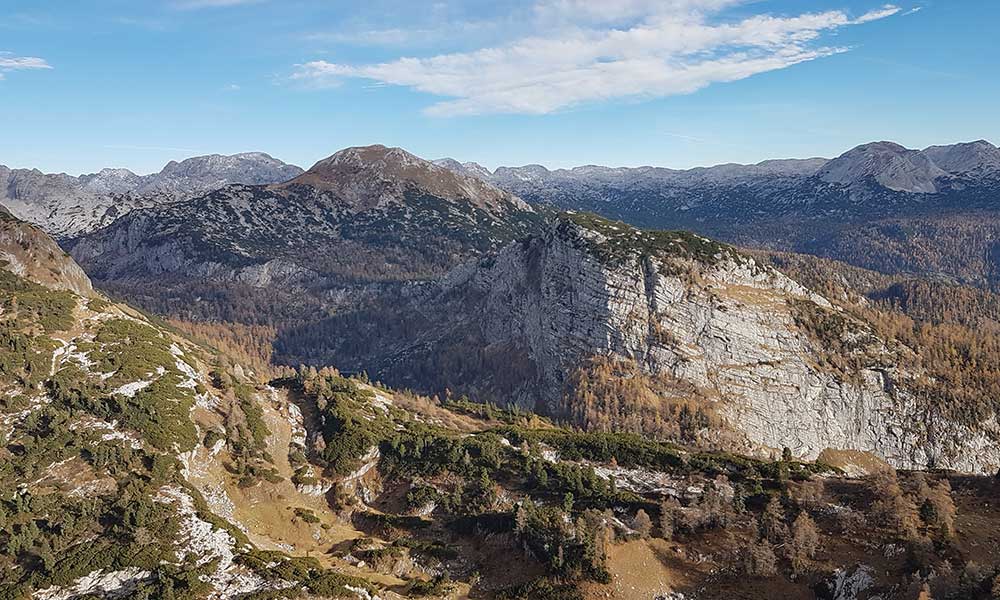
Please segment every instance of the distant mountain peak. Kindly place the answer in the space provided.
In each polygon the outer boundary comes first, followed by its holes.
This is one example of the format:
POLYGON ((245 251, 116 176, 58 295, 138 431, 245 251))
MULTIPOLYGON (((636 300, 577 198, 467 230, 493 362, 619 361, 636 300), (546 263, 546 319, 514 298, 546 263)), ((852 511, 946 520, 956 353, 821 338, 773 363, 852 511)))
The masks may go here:
POLYGON ((1000 149, 984 139, 971 142, 937 146, 930 146, 922 152, 933 160, 936 165, 952 174, 970 174, 992 172, 1000 172, 1000 149))
POLYGON ((434 164, 459 173, 481 179, 485 181, 490 181, 493 175, 489 169, 475 162, 460 162, 452 158, 447 157, 432 161, 434 164))
POLYGON ((228 182, 248 184, 261 184, 285 181, 303 173, 302 169, 296 166, 287 164, 263 152, 247 152, 230 155, 213 154, 188 158, 179 162, 171 160, 156 177, 160 179, 192 178, 203 179, 209 178, 224 179, 228 182))
POLYGON ((916 193, 934 193, 939 190, 935 180, 948 174, 922 152, 906 148, 894 142, 881 141, 861 145, 854 148, 827 163, 817 174, 823 181, 848 186, 862 185, 867 181, 874 181, 886 188, 894 191, 916 193))
POLYGON ((400 148, 380 145, 346 148, 318 162, 306 172, 282 187, 302 184, 333 192, 361 207, 369 207, 394 198, 398 200, 410 192, 425 194, 453 202, 468 202, 480 209, 501 213, 511 210, 532 211, 531 207, 513 194, 498 188, 480 178, 421 158, 400 148))
POLYGON ((329 174, 337 176, 341 173, 341 168, 353 168, 369 170, 381 170, 389 174, 403 176, 407 170, 417 171, 426 169, 433 164, 418 157, 398 147, 389 147, 379 144, 365 146, 349 147, 339 151, 328 157, 317 162, 308 172, 318 175, 329 174))

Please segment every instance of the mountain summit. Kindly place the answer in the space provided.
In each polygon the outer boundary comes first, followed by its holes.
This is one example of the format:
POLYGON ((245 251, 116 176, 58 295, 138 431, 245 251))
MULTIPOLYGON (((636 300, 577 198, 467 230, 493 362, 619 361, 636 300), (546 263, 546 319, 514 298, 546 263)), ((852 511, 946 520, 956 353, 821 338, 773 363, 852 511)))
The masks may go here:
MULTIPOLYGON (((454 173, 397 148, 374 146, 341 150, 289 182, 269 186, 231 185, 193 199, 134 211, 105 228, 77 238, 70 244, 73 255, 103 284, 128 286, 115 290, 141 303, 149 299, 149 285, 169 280, 185 293, 199 285, 223 287, 250 286, 247 293, 264 295, 271 304, 275 294, 291 294, 284 306, 314 316, 341 292, 355 286, 422 280, 443 274, 456 265, 534 231, 542 218, 528 204, 511 194, 479 180, 454 173)), ((147 309, 163 308, 148 303, 147 309)))
POLYGON ((933 146, 926 148, 923 152, 939 167, 953 174, 974 174, 996 173, 1000 172, 1000 149, 985 140, 943 146, 933 146))
POLYGON ((344 149, 316 163, 311 169, 281 187, 289 188, 298 185, 308 185, 321 190, 330 191, 363 209, 373 208, 387 202, 414 195, 427 195, 451 202, 466 203, 495 215, 503 214, 511 210, 532 211, 529 205, 512 194, 491 185, 480 179, 448 169, 418 157, 400 148, 372 145, 344 149))
POLYGON ((859 185, 873 180, 883 187, 894 191, 916 193, 934 193, 939 190, 935 180, 946 175, 946 171, 939 167, 925 154, 917 150, 912 150, 891 142, 878 142, 859 146, 830 161, 817 174, 823 181, 848 186, 859 185))

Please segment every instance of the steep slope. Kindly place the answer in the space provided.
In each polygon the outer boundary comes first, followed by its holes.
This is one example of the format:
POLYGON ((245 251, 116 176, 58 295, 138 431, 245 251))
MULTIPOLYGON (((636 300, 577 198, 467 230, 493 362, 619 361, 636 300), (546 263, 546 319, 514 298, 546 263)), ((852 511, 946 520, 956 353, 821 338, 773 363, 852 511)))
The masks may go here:
POLYGON ((0 207, 0 261, 5 269, 20 277, 53 289, 67 290, 81 296, 89 296, 93 294, 93 288, 90 280, 84 271, 47 235, 32 226, 17 219, 0 207))
POLYGON ((3 597, 54 600, 89 597, 178 598, 234 598, 286 588, 344 595, 350 586, 369 587, 362 579, 328 571, 314 561, 301 562, 276 554, 263 561, 239 522, 227 522, 211 511, 225 508, 225 491, 206 498, 211 489, 194 485, 192 457, 208 439, 217 468, 252 485, 274 470, 261 445, 268 431, 260 427, 259 404, 269 401, 273 390, 256 384, 237 366, 224 370, 207 350, 166 330, 126 306, 114 304, 88 289, 86 297, 75 293, 81 282, 75 277, 37 277, 37 269, 66 273, 68 257, 37 255, 36 250, 56 245, 27 223, 14 224, 21 237, 0 236, 0 254, 23 256, 22 242, 29 239, 30 261, 0 263, 0 336, 4 349, 0 357, 0 490, 0 593, 3 597), (286 569, 296 563, 296 575, 286 569), (40 279, 48 288, 27 279, 40 279))
POLYGON ((384 307, 385 316, 334 317, 325 332, 355 330, 342 337, 326 337, 328 356, 348 369, 363 364, 386 380, 418 388, 466 393, 481 400, 512 403, 590 427, 634 430, 708 440, 726 447, 758 450, 789 447, 796 456, 815 458, 827 449, 868 451, 901 468, 946 467, 988 473, 1000 466, 995 440, 999 432, 993 412, 963 417, 964 406, 940 406, 940 391, 912 361, 913 350, 879 335, 873 325, 837 307, 788 278, 729 247, 691 234, 643 231, 583 214, 560 219, 547 233, 511 245, 477 265, 457 269, 441 282, 415 293, 408 312, 398 306, 384 307), (702 426, 678 425, 678 411, 700 409, 702 426))
POLYGON ((235 183, 256 185, 287 181, 303 172, 299 167, 288 165, 265 154, 255 152, 228 156, 212 155, 192 158, 179 162, 171 162, 159 173, 141 176, 124 169, 105 169, 98 173, 78 176, 44 174, 36 170, 12 169, 0 166, 0 203, 21 219, 34 223, 52 235, 64 238, 95 230, 132 210, 186 199, 235 183))
POLYGON ((153 311, 191 318, 190 308, 207 310, 200 317, 279 324, 320 318, 326 311, 360 302, 385 287, 439 276, 460 262, 499 247, 538 228, 542 217, 521 200, 478 180, 457 175, 403 151, 380 147, 346 149, 319 163, 303 175, 284 184, 269 186, 230 186, 191 201, 132 212, 106 228, 70 242, 71 253, 99 283, 153 311), (203 300, 195 307, 184 300, 195 297, 203 300))

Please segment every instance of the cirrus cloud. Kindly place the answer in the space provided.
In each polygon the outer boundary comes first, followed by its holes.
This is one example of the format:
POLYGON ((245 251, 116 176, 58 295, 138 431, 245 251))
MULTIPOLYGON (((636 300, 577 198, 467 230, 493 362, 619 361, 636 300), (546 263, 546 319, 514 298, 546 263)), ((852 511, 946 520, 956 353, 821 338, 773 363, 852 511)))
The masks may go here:
POLYGON ((545 114, 584 103, 623 98, 654 98, 695 92, 714 83, 730 82, 847 51, 846 47, 821 43, 823 37, 841 28, 873 22, 902 12, 896 5, 886 5, 856 17, 838 10, 787 16, 757 15, 734 21, 716 20, 720 12, 742 0, 610 0, 602 4, 581 0, 540 0, 535 7, 536 18, 552 27, 549 35, 530 35, 504 45, 422 58, 406 57, 378 64, 358 65, 319 60, 296 65, 291 79, 314 86, 335 86, 348 77, 401 86, 443 98, 426 109, 430 115, 466 115, 490 113, 545 114))
POLYGON ((0 52, 0 79, 4 79, 6 73, 13 71, 24 70, 43 70, 52 69, 45 59, 27 56, 17 56, 10 52, 0 52))

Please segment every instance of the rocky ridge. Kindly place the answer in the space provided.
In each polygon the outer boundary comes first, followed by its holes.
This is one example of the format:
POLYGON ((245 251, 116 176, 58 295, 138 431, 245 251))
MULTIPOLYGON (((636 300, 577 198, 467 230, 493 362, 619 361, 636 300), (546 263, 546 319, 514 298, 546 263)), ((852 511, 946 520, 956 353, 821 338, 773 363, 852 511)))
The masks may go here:
POLYGON ((945 189, 936 180, 962 176, 997 177, 1000 173, 1000 149, 985 140, 972 142, 929 147, 923 150, 913 150, 892 142, 884 141, 860 145, 835 158, 776 159, 748 165, 728 164, 682 170, 647 166, 631 168, 617 168, 593 165, 551 170, 537 164, 518 167, 500 166, 494 172, 474 162, 462 163, 450 158, 438 159, 435 163, 450 170, 479 178, 534 200, 551 202, 569 210, 580 206, 561 206, 559 198, 585 195, 576 202, 587 202, 589 196, 606 192, 604 200, 613 202, 620 196, 636 193, 672 196, 669 188, 690 189, 699 186, 747 186, 761 179, 789 178, 803 180, 814 178, 819 182, 838 184, 848 190, 875 184, 882 189, 914 194, 937 193, 945 189))
POLYGON ((75 177, 64 174, 44 174, 37 170, 0 168, 0 203, 20 218, 40 226, 53 236, 67 238, 98 229, 133 210, 189 199, 233 183, 256 185, 284 182, 302 173, 301 168, 281 162, 264 153, 252 152, 228 156, 212 155, 191 158, 180 162, 171 161, 158 173, 140 176, 126 169, 104 169, 98 173, 75 177))

